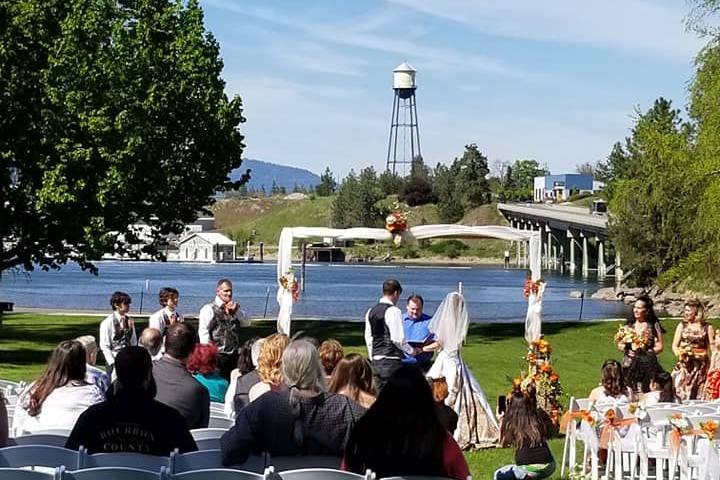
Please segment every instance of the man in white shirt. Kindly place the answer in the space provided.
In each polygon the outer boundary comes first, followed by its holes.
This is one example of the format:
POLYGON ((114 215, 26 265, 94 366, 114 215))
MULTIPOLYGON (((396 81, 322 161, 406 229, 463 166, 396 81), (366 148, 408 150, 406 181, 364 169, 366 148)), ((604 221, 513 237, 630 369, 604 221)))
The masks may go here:
POLYGON ((162 308, 154 313, 149 318, 149 327, 157 329, 164 337, 167 327, 177 322, 183 322, 183 316, 177 311, 177 307, 179 300, 179 293, 177 289, 169 287, 164 287, 159 290, 159 302, 162 308))
POLYGON ((218 347, 218 368, 220 375, 229 380, 231 371, 236 367, 240 342, 240 327, 249 325, 246 315, 232 299, 233 294, 232 283, 229 279, 224 278, 217 281, 216 294, 214 301, 203 306, 199 314, 199 335, 200 343, 212 343, 218 347))
POLYGON ((368 355, 372 363, 377 390, 381 390, 394 371, 401 367, 405 354, 412 355, 419 353, 419 349, 410 346, 405 339, 401 311, 396 304, 402 292, 402 288, 398 280, 390 279, 383 282, 383 296, 378 303, 367 311, 365 318, 365 339, 368 350, 368 355))

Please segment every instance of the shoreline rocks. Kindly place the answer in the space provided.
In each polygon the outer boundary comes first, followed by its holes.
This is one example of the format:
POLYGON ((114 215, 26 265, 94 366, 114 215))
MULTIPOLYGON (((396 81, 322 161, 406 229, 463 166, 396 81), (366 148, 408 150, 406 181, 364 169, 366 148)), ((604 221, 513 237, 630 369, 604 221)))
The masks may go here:
POLYGON ((637 298, 643 295, 647 295, 653 300, 655 309, 657 313, 675 317, 681 316, 686 301, 691 298, 697 298, 705 304, 706 308, 706 316, 712 318, 720 317, 720 296, 713 296, 697 294, 690 292, 682 292, 664 291, 656 286, 646 289, 638 287, 634 288, 623 286, 617 289, 613 287, 605 287, 599 289, 591 295, 592 299, 608 301, 619 301, 627 304, 631 304, 635 302, 637 298))

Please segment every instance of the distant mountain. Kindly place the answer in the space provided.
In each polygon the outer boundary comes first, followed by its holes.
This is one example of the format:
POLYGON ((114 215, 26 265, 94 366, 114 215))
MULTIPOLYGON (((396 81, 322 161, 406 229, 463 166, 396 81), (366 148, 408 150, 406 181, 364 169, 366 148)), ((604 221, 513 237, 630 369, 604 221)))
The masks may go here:
POLYGON ((230 176, 233 181, 237 181, 247 169, 251 169, 251 178, 247 185, 258 190, 264 187, 269 194, 274 181, 278 186, 283 187, 290 193, 296 185, 308 188, 317 186, 320 182, 319 176, 305 169, 275 164, 253 159, 243 159, 242 164, 239 168, 232 171, 230 176))

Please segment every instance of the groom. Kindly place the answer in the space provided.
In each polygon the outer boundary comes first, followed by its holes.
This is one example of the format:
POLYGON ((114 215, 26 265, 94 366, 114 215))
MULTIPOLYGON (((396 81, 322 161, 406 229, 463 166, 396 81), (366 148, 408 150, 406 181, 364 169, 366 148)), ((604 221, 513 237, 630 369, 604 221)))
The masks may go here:
POLYGON ((393 372, 401 366, 405 354, 412 355, 419 353, 419 349, 409 345, 405 339, 402 318, 402 313, 396 305, 402 292, 402 287, 396 279, 388 279, 383 284, 383 295, 377 304, 369 309, 365 316, 365 339, 368 350, 368 355, 372 363, 377 391, 381 390, 393 372))

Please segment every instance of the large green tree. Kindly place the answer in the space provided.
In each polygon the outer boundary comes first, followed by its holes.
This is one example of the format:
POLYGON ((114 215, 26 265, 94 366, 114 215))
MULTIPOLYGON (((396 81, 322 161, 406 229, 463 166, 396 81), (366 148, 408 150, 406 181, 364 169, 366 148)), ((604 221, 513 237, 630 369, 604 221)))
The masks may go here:
POLYGON ((646 286, 670 271, 697 248, 699 239, 695 232, 694 219, 697 213, 697 191, 698 179, 693 167, 694 159, 693 129, 690 124, 682 121, 679 110, 673 109, 670 101, 659 98, 647 112, 640 114, 630 136, 626 141, 626 148, 615 145, 612 155, 616 163, 610 193, 610 208, 612 212, 609 233, 626 269, 631 270, 637 283, 646 286))
POLYGON ((332 172, 328 166, 320 177, 320 182, 315 188, 315 193, 319 196, 326 197, 332 195, 335 191, 337 187, 337 183, 335 182, 334 177, 332 172))
POLYGON ((378 202, 383 199, 383 194, 378 184, 376 172, 372 167, 366 167, 358 175, 352 170, 347 175, 340 186, 333 202, 332 211, 332 225, 337 228, 344 228, 364 226, 369 227, 378 227, 382 218, 382 213, 378 206, 378 202))
POLYGON ((238 126, 243 120, 241 98, 226 98, 218 42, 204 29, 203 14, 196 0, 0 0, 0 210, 0 246, 0 270, 15 266, 55 268, 71 259, 85 268, 95 269, 91 262, 106 252, 131 253, 130 245, 137 242, 138 233, 129 226, 141 222, 152 228, 155 240, 141 251, 156 255, 161 235, 178 232, 211 202, 216 191, 241 185, 228 179, 229 172, 240 165, 243 145, 238 126))

